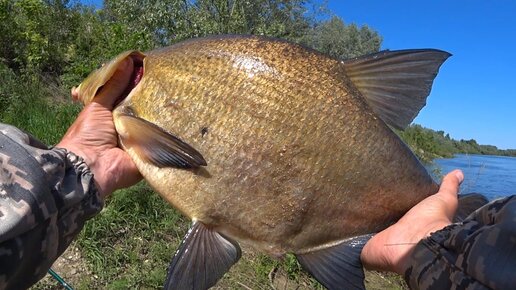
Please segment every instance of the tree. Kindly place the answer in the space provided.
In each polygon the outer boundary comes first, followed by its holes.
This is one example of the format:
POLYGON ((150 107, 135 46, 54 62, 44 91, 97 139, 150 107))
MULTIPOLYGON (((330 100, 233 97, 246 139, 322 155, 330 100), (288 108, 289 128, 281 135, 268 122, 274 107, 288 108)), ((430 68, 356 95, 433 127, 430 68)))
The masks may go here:
POLYGON ((247 1, 201 0, 195 3, 196 22, 199 28, 198 35, 217 34, 249 34, 264 35, 294 40, 299 39, 307 30, 311 24, 311 20, 306 15, 307 10, 305 5, 310 1, 294 0, 274 0, 270 1, 266 0, 247 1))
POLYGON ((171 0, 167 1, 155 0, 104 0, 104 8, 102 12, 104 20, 109 23, 116 23, 126 28, 129 34, 135 35, 139 35, 145 39, 145 46, 149 46, 153 47, 170 45, 179 39, 183 39, 190 34, 190 29, 188 26, 190 16, 190 9, 192 5, 189 1, 179 0, 171 0))
POLYGON ((20 0, 16 1, 2 0, 0 4, 0 34, 2 46, 0 50, 0 57, 7 66, 16 71, 32 71, 55 75, 60 75, 67 61, 67 51, 71 42, 75 27, 68 1, 54 1, 20 0))
POLYGON ((16 22, 13 21, 13 16, 15 13, 14 2, 7 0, 0 0, 0 43, 3 43, 0 47, 0 62, 1 62, 11 68, 16 66, 15 59, 17 56, 17 49, 13 44, 19 37, 19 29, 17 26, 16 22))
POLYGON ((304 39, 303 43, 320 51, 328 54, 334 57, 344 59, 351 58, 379 51, 382 39, 378 33, 367 26, 363 26, 359 28, 354 24, 346 25, 340 17, 335 16, 330 19, 314 26, 304 39))
POLYGON ((295 40, 301 38, 313 22, 306 14, 306 5, 310 1, 296 0, 202 0, 194 1, 174 0, 170 1, 148 0, 105 0, 105 11, 108 20, 122 24, 129 28, 130 32, 139 32, 149 36, 156 46, 165 46, 187 38, 218 34, 250 34, 265 35, 295 40))

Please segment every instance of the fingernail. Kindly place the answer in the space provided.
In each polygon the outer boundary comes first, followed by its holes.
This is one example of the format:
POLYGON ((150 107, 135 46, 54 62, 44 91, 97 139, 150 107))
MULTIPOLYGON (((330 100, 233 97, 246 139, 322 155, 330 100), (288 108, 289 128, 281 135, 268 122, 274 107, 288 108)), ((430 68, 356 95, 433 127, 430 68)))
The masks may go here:
POLYGON ((455 176, 459 179, 459 183, 463 183, 462 182, 464 179, 464 175, 462 171, 457 169, 458 170, 454 170, 454 172, 453 172, 455 176))

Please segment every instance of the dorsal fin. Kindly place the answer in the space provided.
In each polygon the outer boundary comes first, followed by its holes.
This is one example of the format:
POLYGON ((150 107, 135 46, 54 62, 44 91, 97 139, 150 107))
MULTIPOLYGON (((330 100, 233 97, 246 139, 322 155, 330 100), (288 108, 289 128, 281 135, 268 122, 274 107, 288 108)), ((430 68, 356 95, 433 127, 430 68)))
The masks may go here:
POLYGON ((402 130, 411 123, 421 109, 426 103, 426 99, 430 92, 433 81, 441 65, 451 54, 443 51, 432 49, 419 49, 414 50, 384 51, 344 61, 343 62, 348 76, 364 97, 375 113, 385 122, 389 125, 402 130))

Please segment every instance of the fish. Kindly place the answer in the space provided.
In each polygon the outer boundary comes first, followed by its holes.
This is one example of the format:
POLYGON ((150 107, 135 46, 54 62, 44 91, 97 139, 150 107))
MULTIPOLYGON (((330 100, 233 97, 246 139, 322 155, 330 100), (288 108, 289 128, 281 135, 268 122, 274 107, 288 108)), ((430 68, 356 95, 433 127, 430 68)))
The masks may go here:
POLYGON ((404 129, 424 106, 439 68, 451 54, 437 49, 415 49, 380 52, 346 60, 338 59, 288 41, 258 36, 228 35, 192 39, 148 52, 130 51, 122 53, 87 77, 77 88, 77 98, 85 104, 91 103, 107 81, 113 78, 122 62, 131 60, 131 78, 113 113, 119 144, 130 156, 147 182, 169 203, 192 220, 192 225, 174 256, 168 270, 165 289, 206 289, 214 285, 241 257, 241 243, 260 251, 276 258, 292 252, 304 268, 328 289, 364 289, 364 274, 360 259, 360 251, 371 235, 393 224, 409 209, 428 196, 437 192, 439 187, 408 147, 391 129, 404 129))

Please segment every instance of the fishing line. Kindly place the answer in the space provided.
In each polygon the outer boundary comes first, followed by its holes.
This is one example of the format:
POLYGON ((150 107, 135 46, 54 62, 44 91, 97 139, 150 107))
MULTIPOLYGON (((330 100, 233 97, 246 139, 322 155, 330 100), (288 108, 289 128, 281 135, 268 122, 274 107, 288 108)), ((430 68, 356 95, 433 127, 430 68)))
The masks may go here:
POLYGON ((56 280, 67 290, 73 290, 73 288, 58 274, 53 270, 49 268, 48 273, 56 280))

